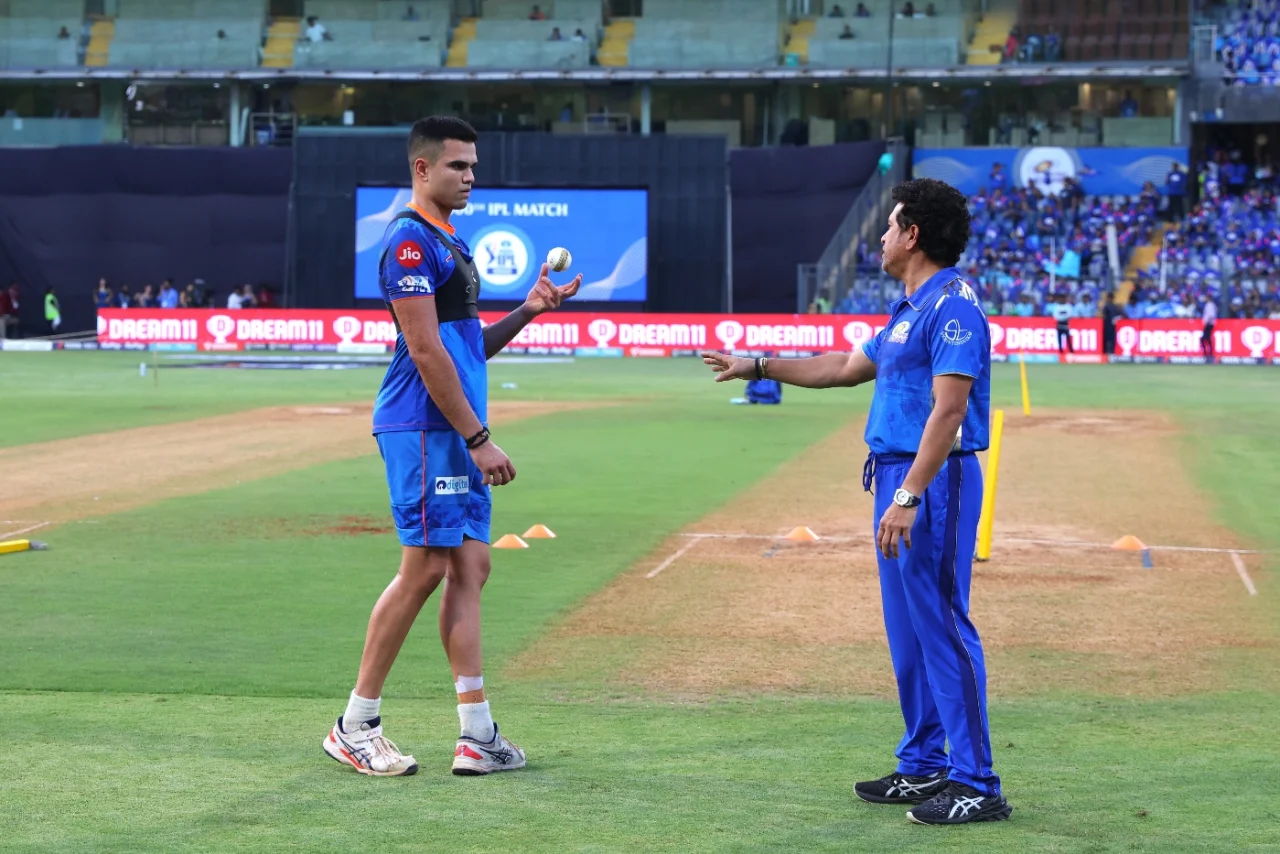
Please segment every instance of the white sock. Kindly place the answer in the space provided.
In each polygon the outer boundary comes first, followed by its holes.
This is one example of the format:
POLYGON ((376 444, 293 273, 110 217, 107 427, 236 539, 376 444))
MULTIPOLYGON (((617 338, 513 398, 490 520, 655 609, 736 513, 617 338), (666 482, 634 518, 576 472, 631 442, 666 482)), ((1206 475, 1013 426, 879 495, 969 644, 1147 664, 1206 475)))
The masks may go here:
POLYGON ((360 697, 353 691, 350 696, 348 704, 342 720, 342 731, 349 733, 358 731, 361 724, 378 717, 380 713, 381 698, 371 699, 360 697))
POLYGON ((488 700, 480 703, 458 704, 458 711, 462 735, 483 743, 491 742, 494 738, 495 728, 491 715, 488 700))

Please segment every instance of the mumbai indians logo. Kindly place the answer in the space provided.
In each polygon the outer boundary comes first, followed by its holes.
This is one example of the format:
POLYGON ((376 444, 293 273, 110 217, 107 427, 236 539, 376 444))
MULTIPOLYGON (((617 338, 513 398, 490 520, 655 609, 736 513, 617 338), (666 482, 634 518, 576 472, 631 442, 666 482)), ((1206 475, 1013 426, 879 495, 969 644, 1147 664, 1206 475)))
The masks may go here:
POLYGON ((911 326, 910 321, 904 320, 897 324, 893 329, 888 339, 890 343, 905 343, 911 326))

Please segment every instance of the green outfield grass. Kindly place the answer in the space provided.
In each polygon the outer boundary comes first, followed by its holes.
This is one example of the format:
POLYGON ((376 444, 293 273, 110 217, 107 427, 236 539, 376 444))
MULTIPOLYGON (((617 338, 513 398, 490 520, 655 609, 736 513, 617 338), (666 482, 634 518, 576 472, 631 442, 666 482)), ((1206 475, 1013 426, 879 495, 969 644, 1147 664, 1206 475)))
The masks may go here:
MULTIPOLYGON (((679 529, 726 502, 865 410, 869 390, 814 392, 788 389, 780 408, 729 407, 741 385, 713 385, 695 361, 638 360, 493 366, 492 399, 622 401, 510 423, 495 434, 520 469, 520 479, 496 499, 495 534, 544 521, 561 536, 523 552, 498 552, 485 604, 487 675, 498 722, 531 753, 529 770, 482 780, 448 775, 456 725, 449 671, 426 613, 392 674, 384 707, 390 734, 424 766, 416 778, 361 778, 320 755, 319 744, 350 690, 370 607, 399 559, 395 536, 330 534, 326 526, 341 517, 386 517, 381 463, 373 453, 49 530, 49 552, 0 556, 0 715, 16 739, 0 760, 0 851, 582 851, 904 851, 930 845, 972 852, 1280 851, 1278 697, 1259 691, 1149 701, 1070 695, 1046 687, 1045 695, 991 704, 997 764, 1016 812, 1009 823, 945 830, 909 825, 898 808, 875 808, 850 798, 852 781, 888 770, 901 723, 895 702, 863 698, 766 696, 652 697, 584 680, 504 673, 504 665, 582 601, 679 529)), ((1220 521, 1256 547, 1279 548, 1280 373, 1264 368, 1029 366, 1034 406, 1166 410, 1183 426, 1188 467, 1212 500, 1220 521)), ((371 401, 382 370, 315 372, 165 370, 158 385, 137 376, 136 354, 0 354, 0 447, 273 405, 371 401)), ((999 365, 994 390, 997 406, 1018 407, 1017 366, 999 365)))

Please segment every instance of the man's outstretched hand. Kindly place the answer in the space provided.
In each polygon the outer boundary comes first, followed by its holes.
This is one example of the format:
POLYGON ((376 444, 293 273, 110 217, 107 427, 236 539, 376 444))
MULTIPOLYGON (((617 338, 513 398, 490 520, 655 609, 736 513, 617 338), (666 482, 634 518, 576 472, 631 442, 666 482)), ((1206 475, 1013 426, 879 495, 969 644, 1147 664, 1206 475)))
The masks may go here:
POLYGON ((756 378, 755 363, 753 359, 737 357, 714 351, 702 351, 700 355, 706 365, 710 366, 715 375, 715 382, 722 382, 733 379, 752 380, 756 378))
POLYGON ((537 281, 525 300, 525 307, 535 316, 558 309, 564 301, 576 295, 581 285, 582 279, 582 274, 578 274, 567 286, 555 286, 549 278, 549 267, 548 263, 543 263, 537 281))

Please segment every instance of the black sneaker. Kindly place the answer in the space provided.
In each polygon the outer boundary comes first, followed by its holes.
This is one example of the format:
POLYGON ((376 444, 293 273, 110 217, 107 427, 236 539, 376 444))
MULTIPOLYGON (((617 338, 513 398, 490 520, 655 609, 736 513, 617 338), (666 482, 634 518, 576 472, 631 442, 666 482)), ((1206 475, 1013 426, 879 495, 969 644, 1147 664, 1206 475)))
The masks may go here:
POLYGON ((854 796, 871 803, 892 804, 920 804, 930 799, 946 788, 948 782, 945 771, 939 771, 932 774, 919 776, 905 775, 896 771, 878 780, 854 783, 854 796))
POLYGON ((907 812, 907 817, 915 823, 930 825, 945 825, 1005 820, 1012 814, 1012 808, 1003 796, 988 796, 965 784, 952 782, 932 798, 907 812))

